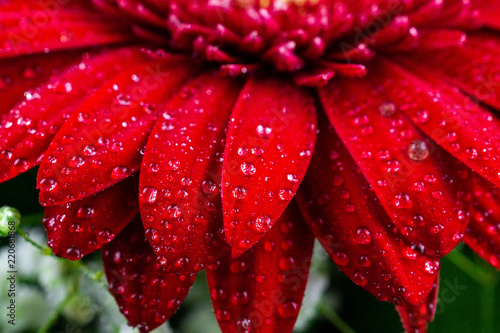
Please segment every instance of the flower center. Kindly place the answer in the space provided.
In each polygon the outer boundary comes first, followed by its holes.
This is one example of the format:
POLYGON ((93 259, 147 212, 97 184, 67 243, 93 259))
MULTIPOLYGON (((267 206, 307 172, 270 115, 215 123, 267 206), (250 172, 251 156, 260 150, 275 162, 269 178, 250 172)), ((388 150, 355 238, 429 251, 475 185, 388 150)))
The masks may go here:
POLYGON ((200 58, 219 63, 229 72, 242 73, 264 64, 269 64, 279 71, 317 73, 335 75, 362 76, 365 72, 364 65, 377 54, 404 52, 417 48, 423 50, 459 45, 466 39, 463 31, 475 28, 474 21, 474 12, 467 1, 455 0, 368 0, 364 1, 352 0, 202 0, 193 1, 173 0, 168 1, 150 0, 137 1, 121 0, 94 1, 109 11, 120 11, 136 18, 135 32, 148 39, 165 41, 171 49, 191 53, 200 58))

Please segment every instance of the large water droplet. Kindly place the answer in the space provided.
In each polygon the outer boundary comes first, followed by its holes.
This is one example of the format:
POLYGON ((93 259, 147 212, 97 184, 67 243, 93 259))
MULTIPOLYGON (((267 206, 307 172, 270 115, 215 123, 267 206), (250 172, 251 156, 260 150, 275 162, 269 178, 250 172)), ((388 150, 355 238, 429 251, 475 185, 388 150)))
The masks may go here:
POLYGON ((420 140, 413 140, 415 141, 411 142, 408 148, 408 154, 411 159, 417 161, 422 161, 426 159, 429 155, 430 153, 426 143, 424 141, 420 140))
POLYGON ((242 186, 236 186, 233 191, 232 193, 235 198, 238 199, 243 199, 246 197, 247 193, 246 188, 242 186))
POLYGON ((244 174, 248 176, 254 175, 256 171, 256 168, 252 163, 248 162, 243 162, 241 165, 241 169, 243 173, 244 174))
POLYGON ((379 106, 379 111, 382 116, 386 117, 390 117, 395 114, 396 110, 396 106, 392 103, 388 102, 387 103, 383 103, 383 104, 379 106))
POLYGON ((264 138, 269 138, 272 132, 272 128, 268 126, 262 125, 258 125, 256 129, 256 131, 259 137, 264 138))
POLYGON ((142 197, 146 202, 150 204, 154 204, 157 201, 158 197, 158 190, 154 187, 145 187, 142 192, 142 197))

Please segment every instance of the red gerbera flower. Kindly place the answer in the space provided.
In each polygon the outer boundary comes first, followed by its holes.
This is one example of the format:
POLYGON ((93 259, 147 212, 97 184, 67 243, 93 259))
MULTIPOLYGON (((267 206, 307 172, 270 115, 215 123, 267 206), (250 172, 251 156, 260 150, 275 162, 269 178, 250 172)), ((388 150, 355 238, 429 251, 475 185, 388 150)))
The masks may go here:
POLYGON ((408 332, 424 332, 435 307, 440 259, 463 241, 494 266, 500 269, 500 201, 497 187, 500 183, 500 122, 495 112, 500 109, 498 1, 426 0, 299 0, 197 0, 98 0, 4 1, 0 4, 0 181, 5 181, 39 164, 40 203, 46 207, 44 223, 53 253, 74 261, 101 248, 110 289, 130 324, 148 332, 170 318, 185 297, 197 272, 206 268, 215 312, 223 332, 290 332, 300 309, 315 236, 345 275, 379 299, 395 303, 408 332))

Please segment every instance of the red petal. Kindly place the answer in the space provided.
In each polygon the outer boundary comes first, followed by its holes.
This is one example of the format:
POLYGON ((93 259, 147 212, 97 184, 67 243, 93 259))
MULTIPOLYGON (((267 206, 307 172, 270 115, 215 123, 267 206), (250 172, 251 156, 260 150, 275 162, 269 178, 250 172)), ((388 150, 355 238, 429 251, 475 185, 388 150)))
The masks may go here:
POLYGON ((493 29, 500 30, 500 23, 498 19, 500 15, 500 5, 497 1, 485 0, 474 0, 472 1, 474 8, 478 8, 477 13, 477 17, 474 18, 479 22, 483 24, 487 27, 493 29))
POLYGON ((207 270, 207 276, 214 309, 221 329, 224 333, 237 332, 291 332, 299 311, 308 276, 314 240, 313 236, 303 221, 296 206, 293 202, 276 223, 274 227, 252 248, 237 259, 233 259, 228 255, 207 270))
POLYGON ((48 243, 55 255, 72 260, 77 260, 86 255, 96 251, 119 234, 138 212, 139 208, 137 195, 138 183, 138 176, 133 176, 97 194, 81 200, 60 206, 53 206, 45 208, 45 217, 43 222, 48 238, 48 243))
POLYGON ((229 249, 223 238, 223 226, 220 187, 225 133, 233 105, 241 88, 240 82, 233 79, 220 77, 217 73, 210 72, 193 80, 175 97, 164 108, 163 118, 156 125, 148 141, 141 169, 140 194, 141 212, 146 230, 146 235, 151 243, 160 263, 177 271, 187 271, 200 270, 209 265, 226 253, 229 249))
POLYGON ((65 65, 66 63, 74 61, 78 56, 73 53, 51 53, 49 54, 35 55, 28 57, 21 57, 13 59, 4 60, 0 60, 0 115, 7 113, 15 104, 24 98, 24 94, 27 90, 48 79, 55 71, 57 74, 57 69, 65 65))
POLYGON ((480 107, 458 91, 443 83, 439 80, 439 76, 426 77, 427 82, 419 79, 398 66, 387 61, 379 61, 370 72, 370 76, 388 96, 398 109, 413 121, 416 126, 438 144, 459 160, 494 184, 500 187, 500 167, 498 161, 500 161, 500 122, 495 115, 480 107))
POLYGON ((437 277, 431 292, 427 297, 425 301, 418 305, 413 305, 405 302, 402 306, 395 306, 400 315, 404 327, 407 333, 426 333, 428 323, 433 320, 435 314, 438 294, 439 278, 437 277))
MULTIPOLYGON (((91 55, 84 53, 79 64, 74 64, 59 75, 54 75, 48 83, 28 93, 24 101, 2 117, 0 124, 0 151, 8 152, 8 158, 0 160, 0 181, 4 181, 17 175, 40 163, 44 153, 57 132, 66 120, 83 101, 99 87, 126 67, 137 62, 143 62, 148 60, 148 56, 138 48, 128 48, 116 50, 108 50, 99 55, 91 55), (115 62, 118 57, 120 62, 115 62)), ((68 55, 60 61, 68 60, 68 55)))
POLYGON ((303 90, 284 80, 272 79, 263 79, 252 77, 248 81, 241 94, 231 116, 224 158, 222 181, 223 186, 222 191, 225 230, 228 241, 232 243, 232 253, 235 258, 251 247, 268 231, 284 210, 294 195, 306 171, 314 145, 316 124, 314 103, 311 97, 303 90))
POLYGON ((60 3, 50 4, 33 2, 29 9, 0 5, 0 25, 4 27, 0 32, 0 58, 37 53, 44 53, 48 50, 52 51, 64 49, 71 49, 120 43, 134 40, 134 37, 122 22, 96 13, 90 6, 75 6, 71 8, 60 3))
POLYGON ((194 66, 188 67, 183 58, 168 56, 164 59, 138 65, 110 80, 83 103, 66 122, 52 142, 40 167, 37 184, 40 189, 40 201, 42 205, 56 205, 76 200, 98 192, 127 177, 140 168, 142 157, 140 152, 145 146, 148 136, 158 117, 156 103, 167 101, 194 72, 194 66))
POLYGON ((305 218, 314 234, 337 265, 351 280, 382 300, 400 304, 405 300, 414 304, 420 304, 429 292, 436 276, 439 263, 433 259, 421 254, 422 248, 404 243, 403 238, 383 209, 365 178, 334 131, 328 127, 328 120, 323 118, 319 121, 320 131, 314 154, 307 174, 297 194, 297 198, 305 218))
POLYGON ((500 40, 496 34, 483 32, 476 34, 468 34, 466 43, 461 47, 450 47, 434 51, 420 52, 416 54, 408 56, 395 57, 394 59, 410 69, 412 73, 417 73, 422 77, 430 76, 436 80, 443 79, 455 85, 473 97, 495 108, 500 109, 500 78, 495 74, 500 72, 500 65, 498 60, 500 56, 500 40))
POLYGON ((473 181, 469 183, 474 197, 474 209, 472 210, 471 219, 467 228, 465 236, 465 243, 493 266, 500 270, 500 197, 497 188, 488 183, 480 177, 476 176, 473 181))
POLYGON ((149 332, 163 323, 171 317, 179 307, 187 294, 194 280, 195 275, 180 275, 176 273, 168 273, 160 269, 154 258, 154 254, 145 237, 145 235, 139 218, 129 225, 117 238, 103 248, 102 255, 110 292, 115 298, 122 313, 127 319, 130 325, 138 327, 141 332, 149 332))
MULTIPOLYGON (((358 80, 339 79, 319 91, 326 112, 337 133, 370 184, 399 231, 412 245, 422 247, 429 256, 439 258, 453 249, 462 239, 468 219, 467 207, 471 206, 463 192, 463 182, 468 176, 468 169, 450 158, 446 153, 426 137, 400 112, 385 95, 385 90, 377 90, 368 80, 375 75, 369 70, 368 79, 358 80)), ((416 89, 407 89, 406 92, 412 92, 416 89)))

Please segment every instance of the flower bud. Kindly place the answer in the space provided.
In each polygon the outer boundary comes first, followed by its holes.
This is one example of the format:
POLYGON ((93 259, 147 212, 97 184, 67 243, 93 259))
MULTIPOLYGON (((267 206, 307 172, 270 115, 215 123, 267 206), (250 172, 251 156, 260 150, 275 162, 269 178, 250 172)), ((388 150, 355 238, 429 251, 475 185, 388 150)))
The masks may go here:
POLYGON ((20 212, 16 209, 8 206, 0 207, 0 236, 4 237, 9 235, 9 232, 13 232, 17 229, 20 224, 21 216, 20 212))

